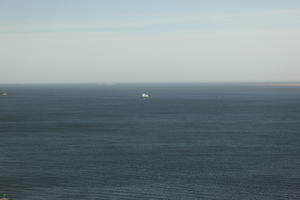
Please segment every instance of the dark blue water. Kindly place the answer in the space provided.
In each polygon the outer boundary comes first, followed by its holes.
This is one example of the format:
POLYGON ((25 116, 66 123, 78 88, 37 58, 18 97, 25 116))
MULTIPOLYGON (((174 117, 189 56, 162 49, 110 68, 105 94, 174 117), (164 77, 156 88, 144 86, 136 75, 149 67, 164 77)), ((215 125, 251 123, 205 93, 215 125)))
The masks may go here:
POLYGON ((204 84, 182 84, 140 85, 1 85, 2 89, 7 90, 9 95, 0 97, 0 192, 13 200, 94 199, 166 199, 259 200, 300 199, 300 87, 278 87, 272 86, 204 84), (147 90, 153 97, 148 100, 142 100, 138 95, 147 90))

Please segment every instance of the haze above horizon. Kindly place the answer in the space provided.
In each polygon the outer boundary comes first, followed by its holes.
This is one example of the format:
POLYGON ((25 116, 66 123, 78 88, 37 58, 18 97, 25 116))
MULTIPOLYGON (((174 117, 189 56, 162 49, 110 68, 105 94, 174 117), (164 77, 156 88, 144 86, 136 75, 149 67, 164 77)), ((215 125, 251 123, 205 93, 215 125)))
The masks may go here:
POLYGON ((141 0, 54 0, 50 1, 42 0, 0 0, 0 83, 89 83, 174 82, 295 82, 300 81, 300 0, 260 0, 246 1, 230 0, 226 1, 216 0, 209 1, 191 0, 155 0, 151 1, 141 0))

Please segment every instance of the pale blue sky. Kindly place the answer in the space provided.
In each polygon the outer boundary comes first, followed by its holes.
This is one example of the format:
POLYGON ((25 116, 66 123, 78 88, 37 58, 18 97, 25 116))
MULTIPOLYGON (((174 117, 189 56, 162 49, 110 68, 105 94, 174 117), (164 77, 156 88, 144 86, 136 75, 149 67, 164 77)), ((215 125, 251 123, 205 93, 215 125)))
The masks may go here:
POLYGON ((99 82, 169 82, 246 81, 300 81, 300 4, 300 0, 254 0, 250 1, 234 0, 150 0, 50 0, 0 0, 0 83, 99 82))

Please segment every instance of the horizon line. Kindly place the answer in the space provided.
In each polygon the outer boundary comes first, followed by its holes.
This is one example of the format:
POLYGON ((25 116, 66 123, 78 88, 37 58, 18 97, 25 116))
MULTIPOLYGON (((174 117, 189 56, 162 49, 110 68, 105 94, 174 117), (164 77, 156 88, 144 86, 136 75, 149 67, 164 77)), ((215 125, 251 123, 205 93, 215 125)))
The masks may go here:
POLYGON ((0 83, 0 85, 122 85, 143 84, 300 84, 300 81, 179 81, 157 82, 142 82, 136 81, 138 82, 29 82, 17 83, 19 82, 11 83, 0 83))

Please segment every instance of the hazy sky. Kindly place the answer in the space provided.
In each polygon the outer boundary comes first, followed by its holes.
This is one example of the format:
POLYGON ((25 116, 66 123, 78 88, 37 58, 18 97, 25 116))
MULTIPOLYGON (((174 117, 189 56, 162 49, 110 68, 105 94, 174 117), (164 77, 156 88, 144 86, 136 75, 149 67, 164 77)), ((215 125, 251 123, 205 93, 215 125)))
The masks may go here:
POLYGON ((300 0, 164 0, 0 0, 0 83, 41 83, 57 82, 61 83, 80 82, 160 82, 255 81, 300 81, 300 0))

